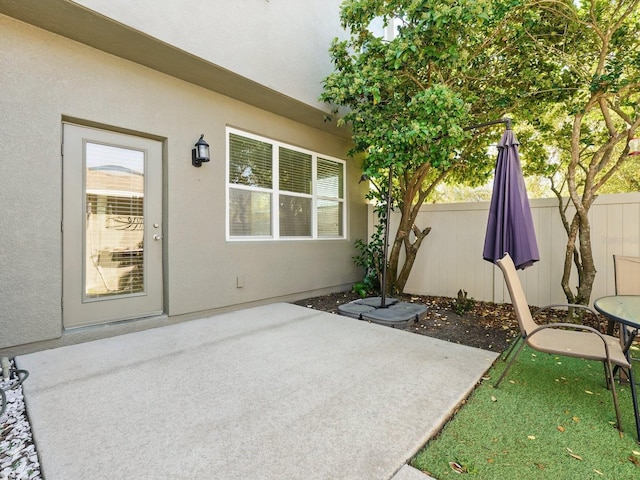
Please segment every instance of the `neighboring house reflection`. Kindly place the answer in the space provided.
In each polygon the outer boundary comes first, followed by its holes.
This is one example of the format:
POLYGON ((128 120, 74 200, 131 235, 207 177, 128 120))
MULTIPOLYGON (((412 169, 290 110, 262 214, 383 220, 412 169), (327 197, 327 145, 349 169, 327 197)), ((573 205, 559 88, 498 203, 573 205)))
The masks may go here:
POLYGON ((140 172, 116 165, 103 165, 88 168, 86 178, 86 266, 85 295, 91 298, 132 293, 142 291, 144 283, 143 267, 144 263, 144 175, 140 172))

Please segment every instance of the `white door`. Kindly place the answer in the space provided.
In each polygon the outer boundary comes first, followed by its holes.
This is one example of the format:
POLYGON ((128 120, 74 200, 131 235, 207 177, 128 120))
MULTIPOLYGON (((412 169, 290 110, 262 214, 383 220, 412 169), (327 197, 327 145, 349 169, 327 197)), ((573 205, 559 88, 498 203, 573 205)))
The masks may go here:
POLYGON ((155 140, 69 124, 63 124, 63 322, 65 329, 161 314, 163 309, 162 228, 162 144, 155 140))

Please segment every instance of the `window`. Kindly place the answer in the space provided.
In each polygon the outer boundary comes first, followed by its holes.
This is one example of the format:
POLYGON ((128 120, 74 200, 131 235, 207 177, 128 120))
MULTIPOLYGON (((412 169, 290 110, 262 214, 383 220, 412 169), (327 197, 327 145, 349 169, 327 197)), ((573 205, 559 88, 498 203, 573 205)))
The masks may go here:
POLYGON ((344 190, 345 162, 302 149, 233 129, 227 128, 227 199, 227 238, 235 240, 344 238, 345 210, 344 190))

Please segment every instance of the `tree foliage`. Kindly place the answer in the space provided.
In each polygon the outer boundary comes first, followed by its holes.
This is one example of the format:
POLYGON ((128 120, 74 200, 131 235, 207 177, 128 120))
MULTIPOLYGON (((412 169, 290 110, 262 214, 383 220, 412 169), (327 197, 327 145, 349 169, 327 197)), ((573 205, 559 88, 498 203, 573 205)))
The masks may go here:
POLYGON ((531 2, 532 8, 526 14, 532 19, 524 27, 527 38, 524 43, 535 56, 553 57, 557 63, 555 71, 571 75, 567 82, 559 83, 552 82, 547 89, 537 86, 530 94, 535 100, 528 110, 527 118, 536 128, 539 141, 551 149, 553 160, 529 164, 529 170, 547 175, 552 181, 552 188, 558 199, 559 211, 567 236, 564 273, 561 283, 568 301, 572 303, 588 303, 597 270, 593 260, 589 211, 598 194, 617 173, 625 174, 626 166, 636 162, 628 156, 629 140, 635 136, 640 122, 640 16, 638 0, 603 1, 599 0, 584 1, 579 3, 548 1, 531 2), (577 273, 577 286, 572 285, 572 269, 577 273))
POLYGON ((378 192, 383 192, 390 171, 394 177, 392 198, 402 217, 391 248, 388 270, 389 287, 402 291, 418 250, 431 229, 415 225, 418 211, 437 185, 446 180, 476 185, 484 183, 492 171, 493 161, 482 147, 488 144, 487 130, 464 131, 469 124, 501 118, 509 102, 488 102, 481 100, 482 90, 493 82, 494 59, 483 53, 488 44, 486 32, 497 28, 498 20, 489 0, 434 1, 380 0, 349 0, 343 3, 341 13, 342 25, 352 33, 348 40, 334 41, 330 51, 336 70, 325 80, 323 100, 348 109, 338 122, 350 124, 353 132, 354 153, 364 153, 364 174, 378 186, 378 192), (374 34, 369 27, 376 18, 386 25, 398 19, 400 23, 395 38, 388 40, 374 34), (400 252, 404 250, 404 264, 399 266, 400 252))
POLYGON ((497 140, 497 130, 465 130, 466 126, 508 116, 515 118, 526 172, 549 177, 559 200, 559 209, 567 234, 565 275, 561 283, 569 302, 587 303, 596 271, 592 256, 588 212, 599 191, 628 161, 628 140, 634 136, 639 125, 640 37, 638 0, 377 0, 346 0, 341 9, 342 24, 351 33, 347 40, 333 42, 330 52, 336 69, 326 80, 322 100, 347 108, 339 121, 352 127, 355 153, 364 153, 364 173, 381 188, 391 170, 394 176, 393 199, 402 216, 389 257, 389 278, 391 285, 402 291, 417 251, 430 229, 416 226, 418 209, 440 183, 479 185, 492 173, 494 158, 487 156, 486 145, 497 140), (376 18, 387 25, 400 19, 396 37, 388 41, 372 33, 369 27, 376 18), (579 275, 575 293, 570 286, 572 263, 579 275), (401 250, 405 250, 405 265, 398 266, 401 250))

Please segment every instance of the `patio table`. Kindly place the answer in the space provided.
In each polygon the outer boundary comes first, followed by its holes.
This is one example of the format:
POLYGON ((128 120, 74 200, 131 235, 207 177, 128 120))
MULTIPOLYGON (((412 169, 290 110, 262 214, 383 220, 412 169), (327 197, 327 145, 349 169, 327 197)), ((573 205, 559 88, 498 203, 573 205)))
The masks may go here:
MULTIPOLYGON (((620 324, 621 338, 624 348, 624 352, 631 365, 632 361, 629 351, 632 343, 640 328, 640 295, 617 295, 598 298, 594 303, 594 308, 608 319, 620 324)), ((628 372, 628 377, 631 388, 632 397, 638 442, 640 443, 640 416, 632 365, 628 372)))

